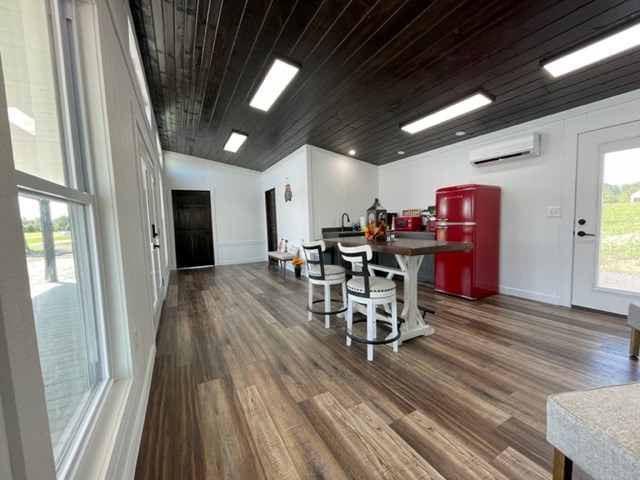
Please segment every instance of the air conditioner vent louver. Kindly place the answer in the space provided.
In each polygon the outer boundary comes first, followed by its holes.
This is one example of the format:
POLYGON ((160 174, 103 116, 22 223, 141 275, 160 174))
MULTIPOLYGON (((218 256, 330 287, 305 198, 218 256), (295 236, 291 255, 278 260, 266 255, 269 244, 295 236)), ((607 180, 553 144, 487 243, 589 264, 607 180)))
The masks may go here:
POLYGON ((540 134, 534 133, 525 136, 511 139, 469 151, 470 162, 476 166, 484 165, 513 158, 518 157, 531 157, 540 155, 540 134))

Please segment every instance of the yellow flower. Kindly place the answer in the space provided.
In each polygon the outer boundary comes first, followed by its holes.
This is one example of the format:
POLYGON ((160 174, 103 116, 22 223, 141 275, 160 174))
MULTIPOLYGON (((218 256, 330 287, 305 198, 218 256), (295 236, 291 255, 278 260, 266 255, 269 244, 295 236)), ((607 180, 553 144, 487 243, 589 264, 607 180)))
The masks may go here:
POLYGON ((298 256, 297 256, 293 258, 292 263, 293 267, 296 268, 301 268, 301 266, 305 264, 305 261, 301 258, 298 256))

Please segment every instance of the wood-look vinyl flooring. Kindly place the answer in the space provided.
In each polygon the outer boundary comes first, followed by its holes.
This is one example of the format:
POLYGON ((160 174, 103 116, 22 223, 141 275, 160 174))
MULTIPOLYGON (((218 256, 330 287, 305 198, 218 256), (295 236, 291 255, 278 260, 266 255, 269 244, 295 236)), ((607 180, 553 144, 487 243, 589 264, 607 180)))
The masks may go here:
MULTIPOLYGON (((545 401, 551 393, 640 380, 638 362, 628 356, 628 328, 624 318, 499 295, 472 302, 437 293, 422 285, 419 290, 420 304, 435 306, 436 315, 427 315, 436 335, 413 339, 403 344, 396 355, 386 346, 375 347, 374 362, 367 362, 364 344, 346 348, 343 321, 333 316, 331 329, 325 329, 321 317, 306 321, 307 281, 261 263, 173 272, 157 338, 157 355, 135 479, 373 479, 551 479, 552 448, 545 440, 545 401)), ((574 479, 589 478, 576 467, 574 479)))

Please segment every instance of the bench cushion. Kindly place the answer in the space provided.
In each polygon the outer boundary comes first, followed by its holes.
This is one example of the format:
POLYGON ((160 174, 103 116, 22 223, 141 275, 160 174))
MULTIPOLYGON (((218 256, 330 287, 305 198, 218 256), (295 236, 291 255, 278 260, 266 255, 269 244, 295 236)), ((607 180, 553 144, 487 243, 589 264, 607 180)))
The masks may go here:
POLYGON ((633 383, 589 390, 563 393, 550 396, 547 401, 547 440, 588 474, 596 480, 601 479, 631 480, 640 478, 640 435, 638 427, 640 410, 640 383, 633 383))

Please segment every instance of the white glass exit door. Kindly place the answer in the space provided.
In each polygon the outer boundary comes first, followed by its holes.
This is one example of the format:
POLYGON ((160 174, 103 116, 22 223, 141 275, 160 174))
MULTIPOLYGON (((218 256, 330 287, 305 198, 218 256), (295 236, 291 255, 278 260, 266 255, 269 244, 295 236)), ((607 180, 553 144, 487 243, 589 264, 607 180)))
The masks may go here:
POLYGON ((573 304, 579 306, 620 314, 627 314, 629 302, 640 301, 640 121, 587 133, 580 136, 579 145, 576 210, 574 230, 574 267, 573 304))

